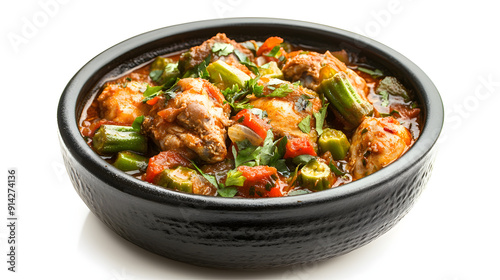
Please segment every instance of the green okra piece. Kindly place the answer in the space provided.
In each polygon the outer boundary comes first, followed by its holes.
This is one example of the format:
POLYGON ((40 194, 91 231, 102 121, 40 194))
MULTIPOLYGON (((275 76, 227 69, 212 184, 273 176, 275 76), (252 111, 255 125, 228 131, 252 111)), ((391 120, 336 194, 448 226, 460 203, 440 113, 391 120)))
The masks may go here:
POLYGON ((151 79, 161 85, 166 85, 167 87, 173 84, 180 75, 180 72, 178 68, 178 62, 174 62, 172 59, 163 57, 157 57, 151 65, 150 71, 150 75, 151 79))
POLYGON ((266 77, 280 79, 284 79, 284 76, 282 72, 275 61, 272 61, 266 64, 265 64, 258 68, 261 75, 266 77))
POLYGON ((221 60, 218 60, 208 65, 206 69, 209 73, 210 79, 219 89, 224 90, 227 88, 231 88, 233 85, 237 85, 240 89, 244 87, 246 81, 251 79, 251 77, 239 69, 228 64, 221 60))
POLYGON ((329 151, 335 160, 340 160, 345 158, 347 154, 350 147, 350 144, 346 136, 342 131, 329 128, 324 129, 318 140, 318 144, 323 152, 329 151))
POLYGON ((324 163, 317 160, 312 160, 301 168, 300 172, 301 176, 301 180, 302 186, 314 191, 319 191, 327 189, 331 187, 334 182, 334 178, 328 165, 324 163))
POLYGON ((154 180, 155 184, 165 188, 177 190, 189 193, 193 193, 193 178, 198 175, 195 170, 185 167, 179 166, 173 169, 166 169, 156 176, 154 180))
POLYGON ((141 153, 145 153, 147 150, 147 138, 138 131, 130 126, 108 125, 102 125, 95 134, 93 138, 92 144, 95 151, 100 154, 112 154, 127 150, 141 153))
POLYGON ((115 167, 123 171, 130 171, 137 170, 144 171, 147 169, 148 163, 148 158, 132 152, 128 151, 122 151, 117 154, 117 157, 113 164, 115 167))
POLYGON ((342 72, 338 72, 331 78, 323 80, 320 84, 320 90, 328 100, 332 106, 336 109, 349 125, 348 128, 355 128, 361 123, 364 117, 373 113, 373 106, 367 101, 361 98, 348 79, 346 74, 342 72))

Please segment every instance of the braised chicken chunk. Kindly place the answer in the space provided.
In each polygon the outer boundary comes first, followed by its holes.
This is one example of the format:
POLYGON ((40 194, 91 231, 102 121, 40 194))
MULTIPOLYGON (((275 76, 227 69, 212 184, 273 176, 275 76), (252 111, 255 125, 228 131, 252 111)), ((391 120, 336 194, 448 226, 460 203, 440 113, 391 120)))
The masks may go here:
POLYGON ((282 70, 284 75, 287 80, 296 81, 301 81, 304 86, 316 91, 317 90, 322 79, 321 74, 321 69, 326 65, 330 66, 337 72, 344 72, 360 96, 366 99, 366 95, 368 92, 368 88, 364 79, 359 76, 342 62, 334 56, 328 51, 323 54, 312 52, 296 51, 288 54, 288 59, 282 70))
POLYGON ((312 115, 321 109, 322 104, 317 93, 313 91, 298 85, 294 85, 289 82, 277 79, 269 79, 264 88, 263 95, 266 96, 272 95, 278 88, 286 88, 286 96, 282 97, 252 97, 250 103, 254 107, 266 111, 271 126, 276 136, 281 137, 286 136, 290 138, 301 138, 308 137, 315 144, 318 136, 315 128, 315 123, 312 115), (309 123, 310 131, 306 133, 299 128, 299 124, 306 116, 310 119, 309 123))
POLYGON ((97 99, 101 113, 101 117, 113 122, 125 124, 132 124, 135 118, 139 116, 144 115, 148 112, 150 107, 146 104, 142 103, 143 97, 143 92, 147 85, 147 84, 139 82, 129 82, 127 83, 115 83, 107 85, 97 99))
POLYGON ((206 162, 213 163, 221 161, 226 158, 227 150, 225 142, 226 138, 226 128, 229 124, 229 105, 223 104, 224 98, 218 89, 206 80, 196 78, 187 78, 179 80, 177 84, 179 88, 174 98, 168 99, 162 95, 142 124, 146 133, 150 135, 162 150, 173 150, 186 148, 206 162))
POLYGON ((181 71, 188 71, 203 62, 206 58, 210 56, 210 62, 214 62, 220 59, 228 64, 236 67, 250 75, 253 74, 246 67, 241 64, 238 57, 233 51, 238 51, 245 56, 251 61, 254 57, 253 53, 248 49, 235 41, 230 39, 223 33, 218 33, 217 35, 197 46, 190 49, 189 51, 182 54, 179 61, 179 67, 181 71))
POLYGON ((411 133, 395 119, 392 117, 381 118, 367 117, 356 130, 352 138, 349 152, 348 167, 354 179, 359 179, 369 175, 377 171, 391 163, 400 157, 408 148, 412 141, 411 133))

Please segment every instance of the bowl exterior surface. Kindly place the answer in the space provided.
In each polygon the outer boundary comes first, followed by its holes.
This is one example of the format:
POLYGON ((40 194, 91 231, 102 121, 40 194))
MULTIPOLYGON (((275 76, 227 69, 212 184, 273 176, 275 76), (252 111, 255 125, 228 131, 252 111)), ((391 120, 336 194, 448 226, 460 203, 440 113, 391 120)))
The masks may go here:
POLYGON ((62 154, 74 188, 92 212, 111 229, 124 238, 141 247, 169 258, 201 266, 235 269, 259 269, 314 262, 347 253, 368 243, 389 230, 409 211, 429 179, 434 158, 434 145, 441 130, 443 119, 442 102, 434 86, 421 70, 401 55, 374 41, 342 30, 315 24, 278 19, 233 19, 208 21, 175 26, 157 30, 134 37, 103 52, 82 68, 69 83, 61 98, 58 109, 58 120, 62 154), (201 43, 218 32, 226 32, 231 39, 242 40, 256 38, 261 39, 278 34, 295 43, 326 48, 331 45, 360 53, 394 74, 413 89, 423 107, 425 126, 420 138, 408 152, 394 163, 372 175, 344 186, 316 193, 291 197, 264 199, 231 199, 196 196, 163 189, 138 180, 122 173, 98 157, 85 143, 78 131, 77 120, 90 93, 96 93, 103 81, 149 61, 157 55, 183 50, 201 43))
POLYGON ((74 188, 93 213, 116 233, 139 246, 163 256, 196 265, 232 269, 256 269, 287 266, 317 261, 344 254, 368 243, 390 229, 408 212, 428 180, 432 167, 433 157, 431 152, 410 169, 387 182, 373 193, 345 198, 337 201, 302 206, 298 197, 296 209, 233 212, 222 209, 206 209, 203 204, 193 207, 179 200, 169 205, 149 201, 121 191, 101 180, 84 167, 63 147, 64 160, 74 188))

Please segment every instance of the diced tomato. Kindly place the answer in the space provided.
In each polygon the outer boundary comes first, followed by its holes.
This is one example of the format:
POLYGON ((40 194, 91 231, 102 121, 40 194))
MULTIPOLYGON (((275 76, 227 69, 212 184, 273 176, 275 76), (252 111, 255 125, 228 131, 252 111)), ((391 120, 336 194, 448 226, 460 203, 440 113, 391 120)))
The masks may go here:
POLYGON ((246 179, 243 186, 238 188, 238 195, 245 197, 276 197, 283 196, 282 189, 287 185, 279 177, 276 168, 267 166, 255 166, 251 167, 247 166, 239 166, 238 169, 246 179))
POLYGON ((145 102, 149 105, 154 105, 158 102, 159 98, 158 96, 155 97, 145 102))
POLYGON ((267 166, 252 166, 254 167, 246 166, 239 166, 238 171, 242 172, 242 176, 246 177, 245 183, 246 185, 250 185, 270 179, 270 178, 273 174, 276 175, 277 173, 277 169, 273 167, 267 166))
POLYGON ((285 158, 293 158, 297 156, 306 154, 309 155, 313 156, 317 156, 317 155, 311 142, 309 138, 305 137, 301 138, 294 138, 288 139, 286 146, 286 151, 284 157, 285 158))
POLYGON ((259 56, 269 52, 275 47, 282 43, 283 41, 283 39, 279 37, 269 37, 259 48, 256 53, 258 57, 259 56))
POLYGON ((174 151, 163 151, 158 154, 150 158, 146 172, 143 177, 143 181, 144 180, 151 183, 157 175, 167 168, 174 168, 178 166, 191 167, 191 162, 179 153, 174 151))
POLYGON ((241 124, 246 126, 251 129, 259 135, 262 139, 266 139, 267 132, 270 128, 271 126, 264 120, 260 118, 249 110, 248 109, 244 109, 239 112, 233 117, 234 120, 239 121, 241 120, 241 124))
POLYGON ((285 194, 283 194, 281 189, 279 187, 276 187, 272 188, 269 192, 269 197, 281 197, 285 194))

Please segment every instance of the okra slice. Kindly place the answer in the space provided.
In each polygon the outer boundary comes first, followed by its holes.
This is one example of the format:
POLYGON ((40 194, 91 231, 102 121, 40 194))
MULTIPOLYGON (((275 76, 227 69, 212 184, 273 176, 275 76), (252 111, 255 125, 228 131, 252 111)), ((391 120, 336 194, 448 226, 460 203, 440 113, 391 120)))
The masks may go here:
POLYGON ((348 128, 355 128, 361 123, 364 117, 373 113, 373 106, 368 102, 360 97, 348 79, 345 73, 341 72, 337 72, 332 78, 324 79, 320 84, 320 89, 321 91, 331 104, 350 125, 348 128))
POLYGON ((157 185, 167 188, 181 191, 189 193, 193 193, 193 178, 198 175, 195 170, 185 167, 179 166, 173 169, 166 169, 156 176, 154 182, 157 185))
POLYGON ((95 134, 93 138, 92 144, 95 151, 100 154, 113 154, 119 152, 128 150, 140 153, 145 153, 147 150, 147 138, 135 129, 129 126, 109 125, 102 125, 95 134))
POLYGON ((123 151, 118 153, 116 160, 114 161, 113 166, 123 171, 129 171, 138 170, 145 171, 147 168, 149 159, 145 157, 129 151, 123 151))
POLYGON ((228 64, 221 60, 218 60, 208 65, 206 69, 209 73, 210 79, 219 89, 224 90, 233 86, 233 85, 237 85, 241 88, 243 88, 246 81, 251 79, 251 77, 239 69, 228 64))
POLYGON ((318 144, 323 152, 329 151, 335 160, 340 160, 345 158, 349 150, 350 144, 346 136, 342 131, 329 128, 323 130, 323 133, 319 136, 318 144))
POLYGON ((335 180, 335 177, 333 176, 329 167, 326 163, 321 162, 317 160, 312 160, 300 170, 302 186, 314 191, 319 191, 327 189, 331 187, 335 180))
POLYGON ((263 76, 271 78, 282 79, 284 79, 284 76, 282 72, 275 61, 271 61, 271 62, 265 64, 260 67, 259 68, 259 73, 263 76))

